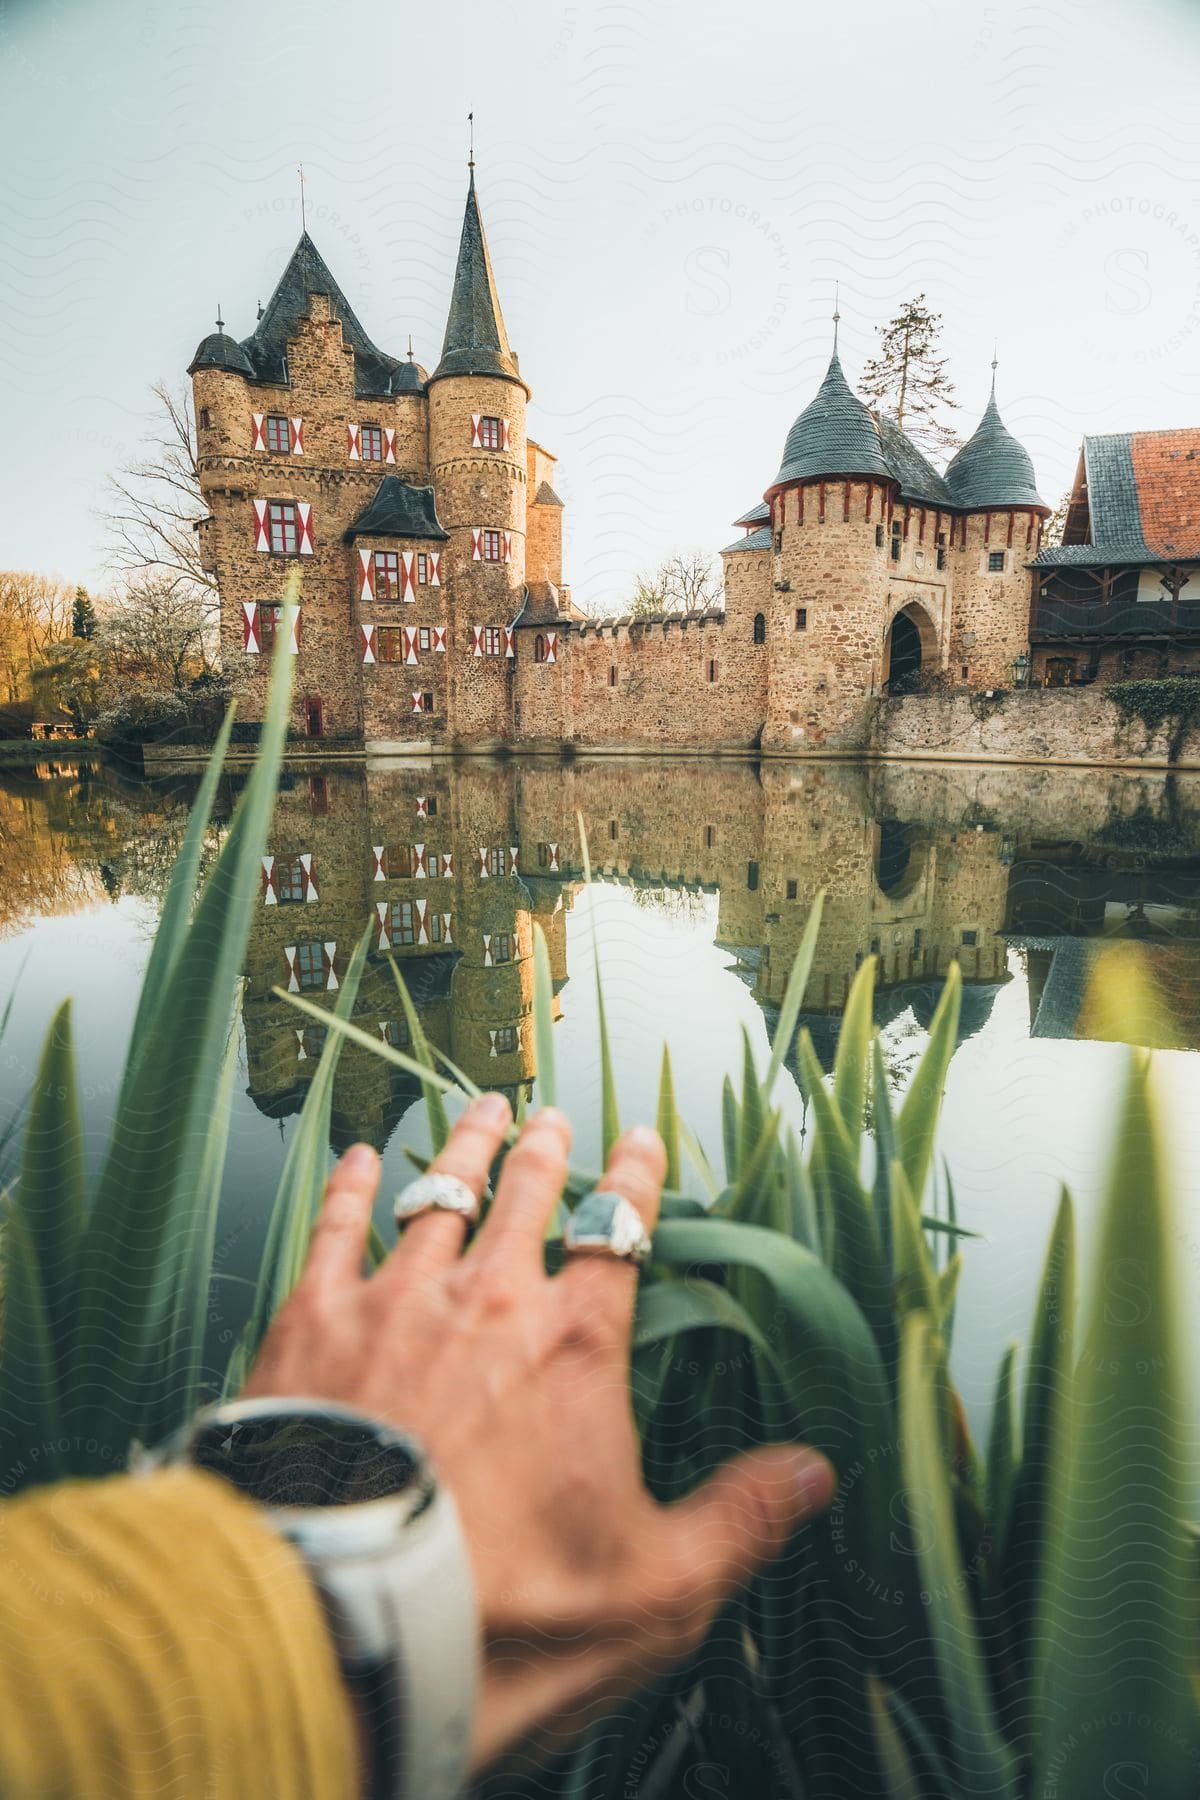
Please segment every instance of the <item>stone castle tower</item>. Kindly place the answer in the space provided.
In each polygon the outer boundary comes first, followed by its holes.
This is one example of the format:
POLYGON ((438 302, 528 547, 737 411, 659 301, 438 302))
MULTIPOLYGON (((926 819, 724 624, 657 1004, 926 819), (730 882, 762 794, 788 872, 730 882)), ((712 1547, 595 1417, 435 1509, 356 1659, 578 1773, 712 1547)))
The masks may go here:
POLYGON ((1012 686, 1015 660, 1028 646, 1031 579, 1027 566, 1037 552, 1049 509, 1038 495, 1031 458, 1002 424, 993 391, 978 429, 941 476, 892 418, 870 411, 845 380, 836 346, 818 393, 790 427, 778 471, 758 504, 738 520, 746 535, 724 550, 727 617, 767 648, 762 746, 771 749, 810 749, 842 739, 862 716, 864 696, 911 691, 918 676, 940 673, 947 684, 982 689, 1012 686))
POLYGON ((298 656, 295 730, 326 743, 487 746, 511 735, 516 624, 531 595, 545 624, 571 615, 561 584, 561 504, 552 488, 555 458, 526 435, 527 386, 508 342, 479 209, 472 167, 442 355, 431 375, 414 361, 383 353, 369 338, 306 231, 251 335, 240 343, 219 329, 202 341, 192 362, 200 482, 209 513, 199 526, 204 564, 217 578, 222 603, 221 651, 245 720, 261 718, 269 659, 282 620, 281 603, 292 570, 300 575, 300 616, 289 649, 298 656))

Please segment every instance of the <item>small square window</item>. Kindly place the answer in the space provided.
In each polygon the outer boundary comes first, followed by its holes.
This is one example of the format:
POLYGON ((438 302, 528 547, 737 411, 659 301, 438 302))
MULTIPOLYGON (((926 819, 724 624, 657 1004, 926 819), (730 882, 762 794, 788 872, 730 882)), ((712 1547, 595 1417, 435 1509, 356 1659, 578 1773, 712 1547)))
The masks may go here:
POLYGON ((493 656, 500 656, 502 649, 502 633, 501 628, 494 626, 487 626, 484 630, 484 650, 486 655, 493 656))
POLYGON ((509 1054, 515 1052, 518 1047, 517 1027, 513 1026, 504 1026, 497 1029, 495 1035, 495 1049, 497 1054, 509 1054))
POLYGON ((964 946, 969 947, 977 946, 977 931, 973 929, 963 929, 961 936, 961 941, 964 946))
POLYGON ((512 961, 512 942, 511 935, 507 933, 499 933, 492 936, 491 945, 491 952, 493 963, 498 964, 505 964, 512 961))
POLYGON ((323 1052, 327 1035, 327 1028, 321 1025, 309 1024, 303 1030, 303 1045, 306 1057, 310 1060, 319 1060, 323 1052))
POLYGON ((401 628, 397 626, 380 626, 376 628, 375 638, 377 659, 381 663, 397 663, 403 661, 403 652, 401 628))
POLYGON ((388 878, 403 879, 414 877, 416 864, 412 847, 408 845, 391 845, 384 848, 384 869, 388 878))
POLYGON ((479 427, 479 435, 481 448, 497 450, 501 447, 501 420, 497 417, 485 416, 480 418, 479 427))
POLYGON ((502 560, 502 533, 497 529, 485 529, 482 533, 482 551, 484 560, 497 562, 502 560))
POLYGON ((382 430, 377 426, 365 425, 360 428, 360 458, 365 461, 383 461, 383 443, 382 430))
POLYGON ((296 948, 296 979, 301 990, 324 988, 326 979, 324 957, 324 947, 322 941, 311 941, 298 944, 296 948))
POLYGON ((798 896, 798 881, 795 879, 788 879, 786 885, 786 898, 790 901, 796 900, 798 896))
POLYGON ((268 510, 270 552, 275 554, 294 555, 298 553, 299 541, 297 510, 294 502, 270 502, 268 510))
POLYGON ((1005 551, 988 551, 988 573, 1003 572, 1005 567, 1005 551))
POLYGON ((795 630, 804 632, 807 628, 807 607, 797 607, 795 613, 795 630))
POLYGON ((409 900, 397 900, 390 906, 390 932, 392 943, 407 946, 415 946, 417 937, 415 904, 409 900))
POLYGON ((409 1028, 406 1019, 390 1019, 381 1022, 381 1034, 385 1043, 396 1049, 409 1049, 411 1042, 409 1028))
POLYGON ((290 450, 289 420, 285 415, 268 415, 266 422, 266 439, 268 452, 287 454, 290 450))

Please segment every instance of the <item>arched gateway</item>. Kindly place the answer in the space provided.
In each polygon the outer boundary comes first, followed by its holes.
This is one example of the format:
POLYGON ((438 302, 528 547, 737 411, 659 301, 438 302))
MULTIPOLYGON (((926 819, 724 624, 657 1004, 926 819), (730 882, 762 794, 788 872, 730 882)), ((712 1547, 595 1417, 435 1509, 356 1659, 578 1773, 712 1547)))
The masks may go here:
POLYGON ((939 663, 937 636, 932 620, 922 607, 913 603, 896 614, 888 630, 885 641, 884 680, 887 691, 895 695, 914 691, 922 672, 935 670, 939 663))

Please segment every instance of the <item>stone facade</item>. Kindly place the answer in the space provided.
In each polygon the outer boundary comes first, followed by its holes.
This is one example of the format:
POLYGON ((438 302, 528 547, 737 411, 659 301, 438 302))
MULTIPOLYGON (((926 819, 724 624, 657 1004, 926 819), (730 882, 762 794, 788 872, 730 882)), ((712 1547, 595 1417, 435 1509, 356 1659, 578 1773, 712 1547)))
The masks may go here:
MULTIPOLYGON (((472 175, 442 357, 433 373, 374 347, 308 236, 304 236, 253 334, 239 344, 221 331, 203 341, 192 363, 200 480, 210 511, 199 527, 203 557, 222 593, 221 652, 245 722, 261 718, 273 635, 298 657, 294 732, 324 746, 402 751, 591 748, 803 753, 882 746, 876 702, 915 690, 982 694, 1064 676, 1064 653, 1030 641, 1031 564, 1055 605, 1076 575, 1044 564, 1042 540, 1046 515, 1027 454, 1003 426, 993 396, 976 433, 940 475, 892 419, 871 412, 850 390, 836 353, 816 397, 791 426, 779 472, 744 519, 745 536, 724 549, 724 608, 685 617, 591 619, 574 608, 562 579, 563 507, 554 489, 555 457, 526 433, 529 390, 505 334, 472 175), (286 632, 280 607, 295 592, 300 606, 295 637, 286 632)), ((1138 643, 1089 664, 1089 677, 1155 673, 1191 665, 1191 654, 1138 643)), ((1086 534, 1080 499, 1070 529, 1086 534)))

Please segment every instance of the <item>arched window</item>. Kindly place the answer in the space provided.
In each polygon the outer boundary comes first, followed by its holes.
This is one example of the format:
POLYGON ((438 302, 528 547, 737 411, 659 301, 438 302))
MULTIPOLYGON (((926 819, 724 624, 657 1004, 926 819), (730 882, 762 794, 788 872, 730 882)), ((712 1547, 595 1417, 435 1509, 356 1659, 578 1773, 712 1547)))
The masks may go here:
POLYGON ((753 626, 753 641, 756 645, 765 643, 766 637, 766 626, 765 615, 760 612, 755 615, 753 626))
POLYGON ((540 664, 545 662, 546 658, 546 647, 544 635, 539 634, 535 636, 534 649, 534 657, 535 663, 540 664))

